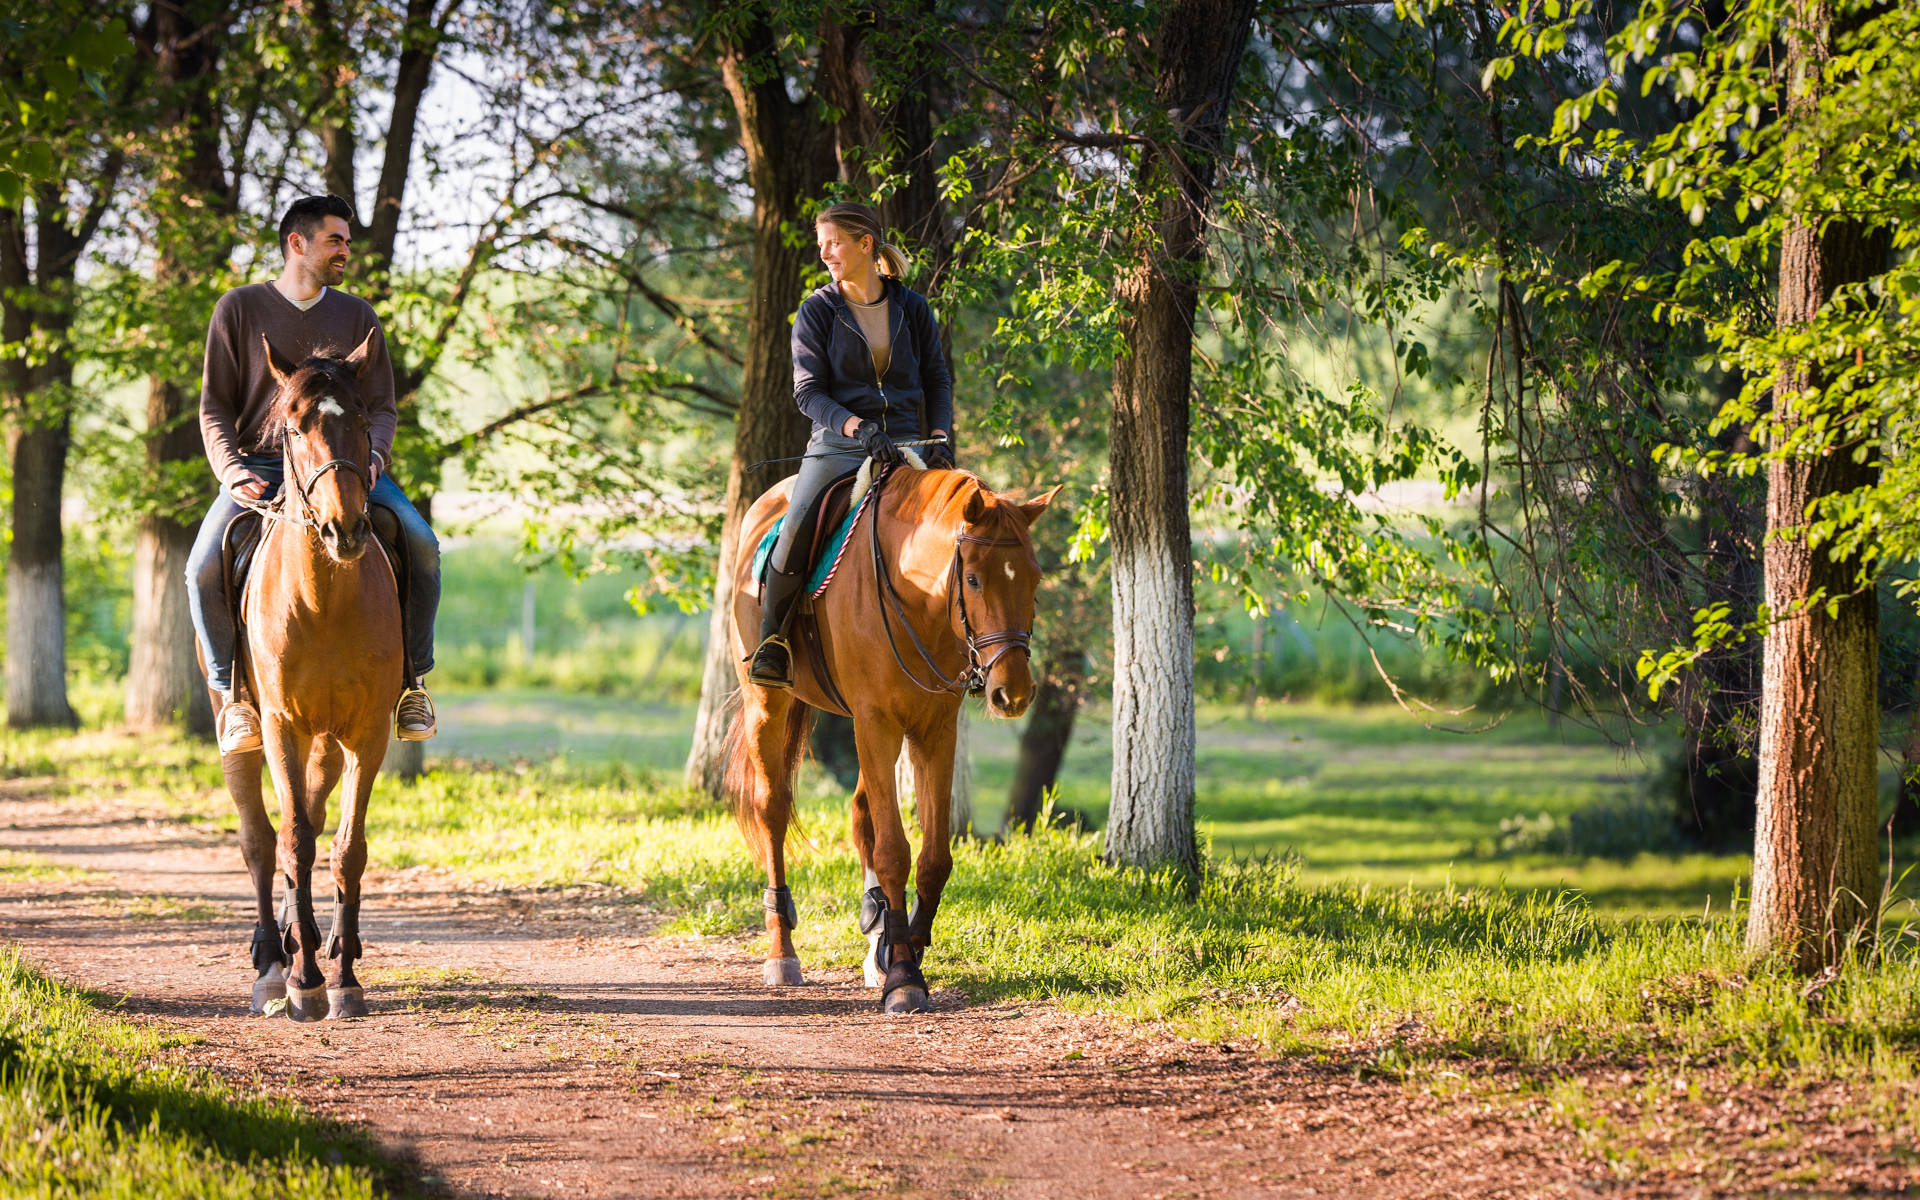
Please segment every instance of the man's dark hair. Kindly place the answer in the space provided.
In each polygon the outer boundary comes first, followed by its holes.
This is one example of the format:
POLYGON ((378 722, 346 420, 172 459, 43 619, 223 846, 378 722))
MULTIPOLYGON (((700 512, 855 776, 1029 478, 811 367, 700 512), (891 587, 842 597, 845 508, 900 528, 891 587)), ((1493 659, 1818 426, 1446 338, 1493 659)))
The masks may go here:
POLYGON ((351 225, 354 212, 346 201, 333 194, 301 198, 289 206, 279 225, 279 243, 284 259, 289 253, 289 236, 295 232, 310 241, 322 226, 327 216, 341 217, 351 225))

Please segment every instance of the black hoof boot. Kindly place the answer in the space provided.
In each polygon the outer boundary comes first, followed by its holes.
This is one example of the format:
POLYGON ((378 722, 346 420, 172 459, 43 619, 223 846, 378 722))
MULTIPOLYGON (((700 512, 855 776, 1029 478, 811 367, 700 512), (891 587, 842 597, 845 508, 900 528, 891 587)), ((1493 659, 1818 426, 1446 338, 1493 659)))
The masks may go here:
POLYGON ((900 960, 891 963, 887 971, 881 997, 881 1011, 888 1015, 903 1015, 925 1013, 931 1010, 926 982, 917 964, 912 961, 900 960))

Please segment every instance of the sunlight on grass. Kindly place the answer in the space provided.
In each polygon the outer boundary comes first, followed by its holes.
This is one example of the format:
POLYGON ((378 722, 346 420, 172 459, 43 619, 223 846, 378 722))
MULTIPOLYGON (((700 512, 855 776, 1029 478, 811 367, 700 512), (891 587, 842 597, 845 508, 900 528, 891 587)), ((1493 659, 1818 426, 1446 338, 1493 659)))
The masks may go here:
POLYGON ((248 1200, 267 1195, 325 1196, 345 1200, 383 1195, 398 1179, 361 1136, 309 1117, 283 1099, 239 1094, 217 1078, 181 1067, 168 1054, 174 1045, 153 1028, 111 1019, 80 994, 29 969, 12 949, 0 948, 0 1193, 39 1197, 124 1196, 155 1200, 248 1200))
MULTIPOLYGON (((1504 728, 1478 744, 1382 717, 1303 710, 1294 724, 1217 722, 1213 755, 1240 761, 1244 783, 1213 788, 1204 810, 1216 860, 1199 894, 1100 862, 1098 836, 1051 828, 1034 837, 960 844, 927 969, 935 985, 957 985, 975 1000, 1049 999, 1206 1037, 1254 1038, 1271 1049, 1313 1051, 1413 1036, 1429 1051, 1483 1054, 1524 1062, 1562 1063, 1594 1056, 1661 1056, 1731 1063, 1753 1071, 1812 1070, 1882 1075, 1920 1044, 1920 965, 1911 931, 1891 930, 1880 961, 1855 965, 1820 991, 1747 956, 1735 896, 1746 860, 1693 854, 1578 860, 1543 854, 1486 855, 1499 821, 1517 810, 1568 811, 1631 786, 1614 752, 1599 742, 1542 751, 1540 728, 1504 728), (1277 736, 1299 750, 1280 772, 1267 757, 1277 736)), ((729 813, 655 769, 520 762, 504 768, 446 762, 411 784, 383 779, 370 814, 369 841, 377 869, 434 868, 477 882, 519 887, 607 886, 668 915, 665 931, 741 939, 760 929, 763 874, 749 862, 729 813)), ((108 795, 179 816, 218 820, 228 805, 204 749, 171 740, 88 737, 14 741, 7 752, 57 780, 77 804, 108 795)), ((802 917, 795 939, 808 966, 856 966, 865 946, 855 927, 860 875, 847 841, 846 798, 821 770, 802 774, 802 829, 792 850, 790 880, 802 917)), ((414 981, 422 996, 463 1003, 483 984, 449 977, 414 981)), ((608 929, 625 935, 633 923, 609 906, 608 929)))

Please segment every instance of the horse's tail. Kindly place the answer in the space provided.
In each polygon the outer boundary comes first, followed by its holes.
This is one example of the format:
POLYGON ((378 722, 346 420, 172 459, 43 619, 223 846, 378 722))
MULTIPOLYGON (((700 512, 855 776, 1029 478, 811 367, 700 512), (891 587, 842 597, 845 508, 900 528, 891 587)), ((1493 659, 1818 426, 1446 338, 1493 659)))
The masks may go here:
POLYGON ((788 785, 767 796, 771 781, 761 778, 753 765, 743 717, 743 705, 735 704, 726 739, 723 791, 733 807, 735 817, 756 863, 765 869, 770 858, 769 829, 776 826, 788 832, 797 831, 800 823, 793 803, 792 780, 807 748, 814 709, 794 698, 789 705, 784 732, 783 770, 788 785))

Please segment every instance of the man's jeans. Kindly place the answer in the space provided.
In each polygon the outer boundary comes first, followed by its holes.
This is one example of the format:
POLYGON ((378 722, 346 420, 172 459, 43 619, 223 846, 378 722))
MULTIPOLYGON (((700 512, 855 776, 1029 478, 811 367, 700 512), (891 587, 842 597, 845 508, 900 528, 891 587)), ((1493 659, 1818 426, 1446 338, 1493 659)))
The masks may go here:
MULTIPOLYGON (((231 692, 237 638, 234 621, 225 596, 221 547, 228 522, 243 509, 224 484, 200 528, 185 570, 191 616, 206 662, 209 687, 222 692, 231 692)), ((373 488, 371 501, 395 512, 407 543, 407 557, 410 570, 406 612, 407 650, 415 676, 424 675, 433 666, 433 627, 441 590, 438 542, 431 529, 388 475, 382 475, 373 488)), ((248 470, 271 485, 265 500, 279 493, 284 469, 279 457, 243 456, 242 461, 248 470)))

